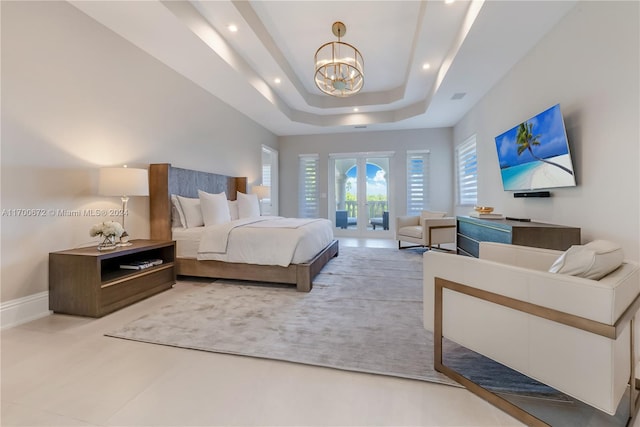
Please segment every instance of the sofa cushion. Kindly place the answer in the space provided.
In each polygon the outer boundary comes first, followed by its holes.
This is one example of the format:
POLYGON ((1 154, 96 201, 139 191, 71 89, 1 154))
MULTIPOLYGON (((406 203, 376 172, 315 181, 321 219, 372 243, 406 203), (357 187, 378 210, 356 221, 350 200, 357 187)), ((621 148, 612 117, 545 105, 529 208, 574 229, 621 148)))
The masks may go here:
POLYGON ((596 240, 584 245, 573 245, 556 260, 549 270, 549 272, 554 273, 566 274, 594 280, 599 280, 618 268, 622 263, 624 259, 624 255, 620 246, 614 243, 602 240, 596 240))
POLYGON ((405 226, 407 227, 403 227, 398 230, 398 235, 412 237, 417 239, 421 239, 422 237, 422 227, 420 226, 405 226))

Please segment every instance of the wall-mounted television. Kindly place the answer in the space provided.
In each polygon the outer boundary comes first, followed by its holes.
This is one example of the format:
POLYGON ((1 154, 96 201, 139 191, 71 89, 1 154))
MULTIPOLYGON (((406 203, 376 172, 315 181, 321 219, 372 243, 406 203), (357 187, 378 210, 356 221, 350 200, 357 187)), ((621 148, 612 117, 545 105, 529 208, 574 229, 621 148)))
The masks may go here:
POLYGON ((564 123, 559 103, 494 138, 495 139, 503 186, 505 191, 523 191, 576 186, 575 176, 564 123))

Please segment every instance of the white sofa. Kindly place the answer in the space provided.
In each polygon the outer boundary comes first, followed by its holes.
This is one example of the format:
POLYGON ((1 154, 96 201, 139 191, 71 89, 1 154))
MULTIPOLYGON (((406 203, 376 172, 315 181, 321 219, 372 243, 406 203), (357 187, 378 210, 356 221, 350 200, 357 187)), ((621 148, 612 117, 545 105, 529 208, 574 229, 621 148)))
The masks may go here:
MULTIPOLYGON (((603 411, 614 415, 639 360, 635 351, 632 364, 630 322, 638 308, 640 291, 639 266, 635 263, 626 261, 616 270, 597 281, 547 271, 562 252, 551 250, 496 243, 482 242, 480 246, 480 259, 428 251, 424 256, 424 328, 443 336, 603 411), (536 314, 543 312, 542 317, 483 300, 484 291, 533 305, 522 304, 527 309, 534 307, 536 314), (461 289, 482 294, 481 299, 448 288, 466 284, 461 289), (442 287, 442 308, 437 308, 435 289, 442 287), (442 320, 439 327, 436 315, 442 320), (596 330, 590 332, 580 328, 596 330)), ((634 349, 640 341, 635 337, 634 349)))
POLYGON ((451 243, 455 243, 456 235, 456 217, 447 217, 445 212, 422 211, 421 216, 402 216, 396 217, 396 240, 398 240, 398 248, 402 249, 416 246, 401 246, 402 241, 414 243, 415 245, 431 248, 436 244, 440 248, 440 244, 451 243))

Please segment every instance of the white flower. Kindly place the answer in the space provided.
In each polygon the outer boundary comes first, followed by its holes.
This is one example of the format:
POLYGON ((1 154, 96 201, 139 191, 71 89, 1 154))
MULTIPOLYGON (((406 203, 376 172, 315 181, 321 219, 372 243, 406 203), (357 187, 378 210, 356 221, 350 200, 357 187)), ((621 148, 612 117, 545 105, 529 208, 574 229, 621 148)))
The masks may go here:
POLYGON ((91 237, 94 237, 102 234, 102 223, 100 223, 93 226, 92 226, 89 232, 91 237))
POLYGON ((107 221, 105 222, 99 223, 92 226, 89 232, 91 237, 100 236, 108 237, 111 236, 120 237, 124 233, 124 229, 120 223, 113 221, 107 221))

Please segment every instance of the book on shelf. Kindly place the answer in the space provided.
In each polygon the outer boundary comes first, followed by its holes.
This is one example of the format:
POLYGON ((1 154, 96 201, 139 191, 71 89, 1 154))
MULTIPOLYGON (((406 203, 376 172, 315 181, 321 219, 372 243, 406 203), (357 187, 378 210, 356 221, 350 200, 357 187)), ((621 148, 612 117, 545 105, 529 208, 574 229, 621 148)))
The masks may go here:
POLYGON ((475 211, 468 214, 472 217, 482 219, 504 219, 504 217, 502 214, 492 213, 483 213, 475 212, 475 211))
POLYGON ((126 264, 121 264, 119 268, 124 269, 139 270, 152 267, 163 263, 163 260, 159 259, 151 259, 149 260, 134 261, 126 264))

